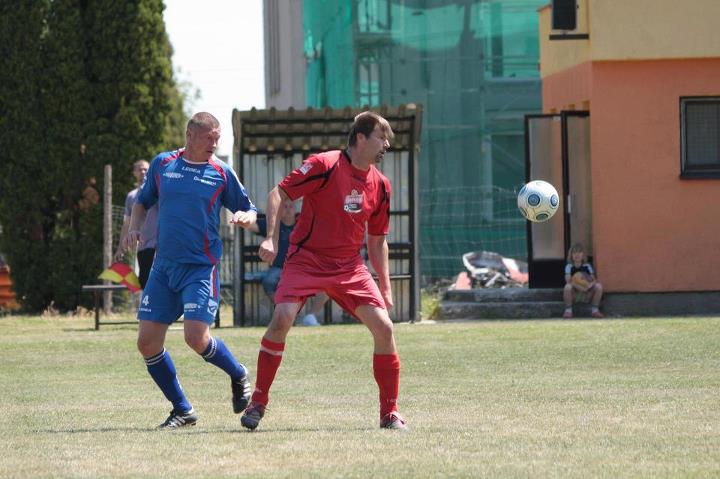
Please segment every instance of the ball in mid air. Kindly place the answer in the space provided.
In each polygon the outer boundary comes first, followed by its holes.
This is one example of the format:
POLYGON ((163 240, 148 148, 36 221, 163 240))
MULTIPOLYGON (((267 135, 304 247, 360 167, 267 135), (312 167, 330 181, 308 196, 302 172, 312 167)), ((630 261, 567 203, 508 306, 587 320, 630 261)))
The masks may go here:
POLYGON ((526 219, 533 222, 544 222, 548 220, 555 214, 558 209, 560 201, 559 196, 553 185, 545 181, 539 180, 533 180, 524 185, 519 192, 517 200, 518 208, 526 219))

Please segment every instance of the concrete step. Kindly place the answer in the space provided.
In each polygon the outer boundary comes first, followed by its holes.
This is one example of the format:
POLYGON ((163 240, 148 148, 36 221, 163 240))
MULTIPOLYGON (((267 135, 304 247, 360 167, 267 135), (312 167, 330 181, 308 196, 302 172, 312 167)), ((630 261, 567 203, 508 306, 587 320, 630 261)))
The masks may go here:
MULTIPOLYGON (((478 302, 442 301, 440 307, 441 319, 528 319, 561 318, 564 310, 564 305, 562 301, 518 301, 514 302, 502 301, 478 302)), ((574 316, 578 318, 590 317, 590 306, 586 304, 575 304, 574 309, 574 316)))
POLYGON ((488 288, 486 289, 456 290, 451 290, 446 292, 443 299, 446 301, 467 302, 552 302, 562 301, 562 289, 558 288, 542 289, 516 288, 488 288))

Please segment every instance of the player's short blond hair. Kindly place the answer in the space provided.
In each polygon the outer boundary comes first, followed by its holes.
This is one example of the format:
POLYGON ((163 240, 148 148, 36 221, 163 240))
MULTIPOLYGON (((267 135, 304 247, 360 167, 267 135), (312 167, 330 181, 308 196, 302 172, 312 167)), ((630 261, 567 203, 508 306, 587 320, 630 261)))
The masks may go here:
POLYGON ((198 112, 193 115, 188 122, 187 126, 187 130, 204 129, 211 130, 220 129, 220 124, 216 117, 211 114, 207 112, 198 112))

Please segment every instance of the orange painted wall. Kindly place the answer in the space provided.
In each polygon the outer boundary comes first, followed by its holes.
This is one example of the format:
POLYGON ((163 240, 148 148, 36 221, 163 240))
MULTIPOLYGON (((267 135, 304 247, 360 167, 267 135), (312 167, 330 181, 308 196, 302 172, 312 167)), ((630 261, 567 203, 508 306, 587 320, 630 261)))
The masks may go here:
POLYGON ((557 112, 570 109, 581 110, 583 103, 589 102, 592 94, 592 62, 588 61, 559 72, 549 75, 542 80, 543 109, 545 113, 557 112))
POLYGON ((640 61, 592 62, 547 77, 543 80, 544 110, 563 109, 570 103, 590 102, 592 180, 593 188, 593 237, 595 260, 601 281, 609 292, 720 291, 720 269, 716 264, 720 254, 720 217, 717 206, 720 201, 720 180, 680 180, 680 96, 720 96, 720 58, 704 59, 640 61), (579 89, 569 81, 577 80, 579 71, 583 71, 585 85, 580 96, 572 98, 570 93, 579 89))

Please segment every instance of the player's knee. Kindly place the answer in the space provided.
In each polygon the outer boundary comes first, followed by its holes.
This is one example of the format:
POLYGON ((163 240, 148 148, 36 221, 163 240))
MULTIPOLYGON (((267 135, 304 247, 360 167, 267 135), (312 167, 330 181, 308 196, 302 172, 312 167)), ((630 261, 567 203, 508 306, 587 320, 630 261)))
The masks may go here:
POLYGON ((291 328, 295 318, 296 312, 289 309, 281 306, 277 306, 273 315, 273 319, 269 325, 269 328, 274 331, 283 332, 287 332, 291 328))
POLYGON ((374 334, 378 337, 384 339, 392 339, 394 332, 394 326, 392 322, 389 318, 383 318, 374 324, 372 329, 374 334))
POLYGON ((209 337, 205 337, 205 335, 192 331, 185 331, 184 338, 187 345, 196 352, 201 353, 206 349, 209 341, 209 337))
POLYGON ((603 288, 602 284, 598 282, 598 283, 595 284, 595 289, 597 293, 601 294, 603 292, 603 288))
POLYGON ((141 355, 146 358, 153 356, 157 354, 162 351, 162 345, 152 338, 144 336, 139 336, 137 342, 137 348, 141 355))

